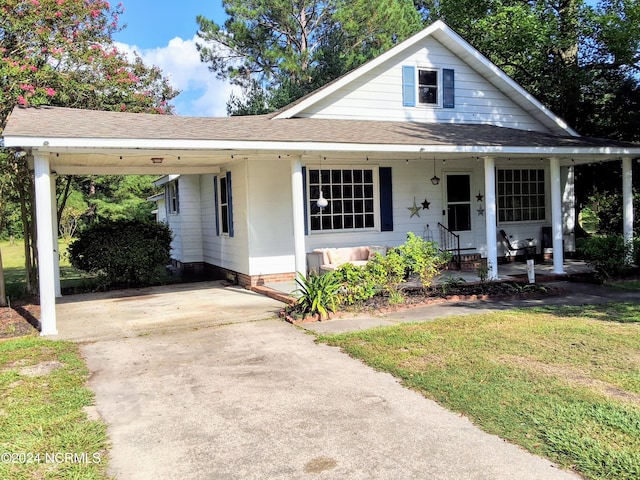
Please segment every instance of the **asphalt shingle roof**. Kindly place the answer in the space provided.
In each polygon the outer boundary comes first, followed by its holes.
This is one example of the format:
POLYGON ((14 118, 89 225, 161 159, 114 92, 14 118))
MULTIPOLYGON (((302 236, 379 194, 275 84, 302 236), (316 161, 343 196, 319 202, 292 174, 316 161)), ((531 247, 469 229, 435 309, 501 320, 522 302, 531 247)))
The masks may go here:
POLYGON ((584 137, 565 136, 486 125, 460 124, 432 124, 408 122, 345 120, 301 118, 273 119, 271 115, 214 118, 206 117, 191 117, 84 110, 59 107, 15 107, 8 120, 2 136, 57 138, 112 139, 215 140, 270 142, 300 142, 323 143, 450 146, 572 147, 577 148, 610 147, 639 147, 631 143, 584 137))

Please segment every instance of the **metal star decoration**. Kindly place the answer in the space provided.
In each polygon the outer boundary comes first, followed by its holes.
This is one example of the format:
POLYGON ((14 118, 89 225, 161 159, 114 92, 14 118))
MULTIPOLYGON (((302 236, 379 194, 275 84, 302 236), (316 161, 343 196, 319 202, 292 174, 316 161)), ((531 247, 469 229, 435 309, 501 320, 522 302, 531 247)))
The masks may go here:
POLYGON ((477 209, 478 216, 483 216, 485 211, 485 209, 481 207, 477 209))
POLYGON ((428 202, 426 198, 425 199, 421 204, 423 209, 429 209, 430 203, 432 202, 428 202))
POLYGON ((484 197, 481 193, 480 191, 477 196, 476 194, 476 198, 478 202, 482 201, 484 197))
POLYGON ((408 209, 411 213, 410 218, 411 218, 415 215, 419 217, 420 217, 419 213, 420 207, 416 205, 415 196, 414 199, 413 206, 411 207, 407 207, 408 209))

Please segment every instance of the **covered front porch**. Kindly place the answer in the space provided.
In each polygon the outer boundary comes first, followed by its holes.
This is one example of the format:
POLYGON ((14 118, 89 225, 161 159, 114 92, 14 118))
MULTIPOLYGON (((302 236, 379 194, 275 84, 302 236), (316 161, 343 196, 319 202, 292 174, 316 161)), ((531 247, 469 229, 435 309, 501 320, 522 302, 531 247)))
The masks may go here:
MULTIPOLYGON (((594 274, 594 270, 582 259, 565 258, 563 265, 563 274, 554 274, 554 264, 552 260, 546 260, 539 258, 534 260, 534 276, 536 284, 571 280, 571 277, 594 274)), ((498 277, 492 281, 503 281, 528 282, 528 275, 527 262, 520 260, 498 264, 498 277)), ((434 285, 445 283, 449 278, 462 279, 465 284, 479 283, 480 279, 477 271, 469 270, 446 270, 433 280, 434 285)), ((279 294, 292 295, 299 287, 295 281, 285 282, 267 282, 263 286, 279 294)))

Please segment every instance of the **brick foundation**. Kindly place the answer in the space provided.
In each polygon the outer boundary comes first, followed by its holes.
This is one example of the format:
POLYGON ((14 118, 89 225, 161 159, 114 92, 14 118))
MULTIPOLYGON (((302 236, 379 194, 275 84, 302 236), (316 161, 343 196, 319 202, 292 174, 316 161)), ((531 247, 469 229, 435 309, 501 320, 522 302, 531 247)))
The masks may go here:
POLYGON ((252 276, 209 264, 205 264, 205 269, 210 278, 219 279, 224 279, 232 283, 237 284, 245 288, 250 289, 253 287, 263 285, 266 283, 270 283, 292 281, 295 279, 295 272, 287 273, 259 275, 252 276))

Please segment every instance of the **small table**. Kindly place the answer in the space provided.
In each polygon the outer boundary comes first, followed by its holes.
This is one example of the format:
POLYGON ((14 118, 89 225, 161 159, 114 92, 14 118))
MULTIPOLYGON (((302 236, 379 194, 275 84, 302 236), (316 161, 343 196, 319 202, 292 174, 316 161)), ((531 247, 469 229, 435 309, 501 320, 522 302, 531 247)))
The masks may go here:
POLYGON ((537 248, 533 243, 534 238, 527 238, 528 245, 524 249, 526 258, 531 258, 535 256, 537 252, 537 248))

